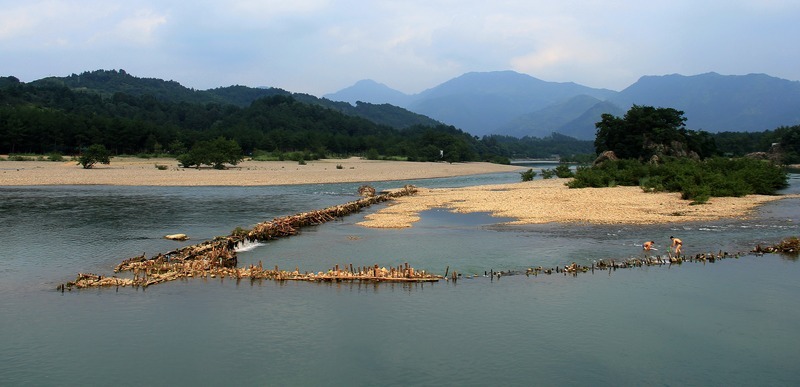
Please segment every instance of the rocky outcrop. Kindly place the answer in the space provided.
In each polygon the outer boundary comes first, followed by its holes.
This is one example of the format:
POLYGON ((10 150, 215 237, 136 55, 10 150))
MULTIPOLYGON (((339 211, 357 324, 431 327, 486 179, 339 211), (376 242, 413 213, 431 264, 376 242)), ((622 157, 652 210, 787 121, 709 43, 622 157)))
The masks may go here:
POLYGON ((746 154, 745 157, 761 160, 767 160, 776 163, 782 163, 783 157, 783 152, 780 143, 773 143, 770 148, 768 152, 754 152, 746 154))
POLYGON ((619 160, 619 159, 613 151, 605 151, 602 153, 594 160, 593 165, 594 166, 600 165, 606 161, 614 161, 619 160))

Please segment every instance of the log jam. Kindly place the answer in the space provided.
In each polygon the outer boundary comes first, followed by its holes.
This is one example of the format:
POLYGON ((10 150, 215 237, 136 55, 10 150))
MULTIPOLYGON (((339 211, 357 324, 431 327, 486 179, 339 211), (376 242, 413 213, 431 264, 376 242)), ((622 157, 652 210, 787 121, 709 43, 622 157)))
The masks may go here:
MULTIPOLYGON (((454 270, 448 278, 449 265, 443 276, 418 270, 406 263, 400 266, 387 268, 377 265, 354 268, 352 264, 333 267, 325 272, 301 272, 296 266, 294 270, 264 269, 262 263, 238 268, 235 247, 246 241, 262 241, 295 235, 301 227, 320 224, 351 213, 369 205, 416 192, 412 185, 404 189, 366 198, 321 210, 284 217, 261 223, 249 231, 237 230, 231 235, 174 250, 148 258, 144 254, 124 260, 114 268, 114 273, 131 272, 134 278, 120 278, 115 275, 105 276, 89 273, 79 273, 75 281, 57 286, 59 291, 96 287, 144 287, 169 281, 193 278, 223 278, 259 280, 329 282, 436 282, 443 280, 455 282, 464 277, 473 279, 477 274, 463 276, 454 270)), ((749 252, 730 253, 721 251, 677 256, 673 255, 602 259, 594 261, 588 266, 575 263, 553 267, 530 267, 524 270, 485 271, 484 276, 493 279, 513 275, 533 276, 559 274, 576 276, 581 273, 593 273, 599 271, 611 272, 619 269, 680 264, 688 262, 704 263, 751 254, 779 253, 797 255, 800 250, 800 240, 796 237, 790 237, 772 246, 758 245, 749 252)))
POLYGON ((418 190, 410 184, 400 189, 375 195, 375 190, 363 185, 358 189, 363 198, 340 205, 278 218, 257 224, 250 230, 236 229, 230 235, 177 249, 148 258, 145 254, 126 259, 114 268, 114 273, 133 272, 133 279, 127 279, 90 274, 79 273, 75 281, 59 285, 59 289, 114 286, 147 286, 183 278, 202 277, 223 277, 261 279, 319 281, 372 281, 417 282, 438 281, 441 277, 418 271, 408 266, 387 269, 377 266, 355 270, 350 266, 350 270, 335 268, 327 272, 311 273, 295 271, 265 270, 260 267, 238 268, 236 249, 239 245, 248 242, 261 242, 296 235, 301 228, 318 225, 351 214, 371 205, 402 196, 415 194, 418 190))

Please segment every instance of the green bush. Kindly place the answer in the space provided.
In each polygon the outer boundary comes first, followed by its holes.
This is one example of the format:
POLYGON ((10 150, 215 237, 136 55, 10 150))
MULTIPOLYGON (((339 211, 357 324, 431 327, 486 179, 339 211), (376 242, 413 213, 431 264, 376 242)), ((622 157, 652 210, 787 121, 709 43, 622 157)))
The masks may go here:
POLYGON ((302 160, 304 161, 309 160, 318 160, 320 157, 316 154, 309 151, 295 151, 293 152, 286 152, 281 154, 282 157, 281 160, 285 160, 296 161, 298 162, 302 160))
POLYGON ((10 154, 8 157, 8 161, 34 161, 34 158, 29 156, 19 155, 21 154, 10 154))
POLYGON ((92 168, 94 164, 98 163, 105 164, 110 164, 110 153, 103 144, 93 144, 83 151, 81 155, 78 160, 78 163, 83 166, 84 169, 88 169, 92 168))
POLYGON ((555 175, 557 175, 556 171, 555 171, 551 169, 545 169, 541 170, 542 179, 549 179, 553 177, 555 175))
POLYGON ((371 148, 366 152, 364 157, 368 160, 378 160, 380 159, 380 155, 377 149, 373 148, 371 148))
POLYGON ((523 182, 531 181, 536 176, 536 172, 531 169, 528 170, 524 172, 520 172, 521 178, 523 182))
POLYGON ((201 141, 195 144, 190 151, 177 157, 177 159, 183 167, 199 166, 204 164, 209 165, 216 169, 225 169, 224 163, 235 165, 244 159, 240 146, 233 140, 226 140, 223 136, 211 141, 201 141))
POLYGON ((614 169, 590 167, 581 167, 576 170, 575 179, 574 179, 568 183, 568 187, 573 188, 604 187, 613 186, 612 182, 616 181, 614 177, 614 169))
POLYGON ((492 156, 488 161, 488 162, 496 164, 506 165, 510 165, 511 164, 511 160, 509 158, 501 156, 492 156))
POLYGON ((60 153, 56 152, 52 152, 54 153, 50 153, 47 155, 47 159, 48 161, 59 162, 64 161, 64 158, 60 153))
POLYGON ((663 180, 663 176, 648 176, 641 179, 640 182, 640 186, 644 192, 661 192, 665 191, 663 180))
POLYGON ((608 161, 599 166, 588 168, 580 167, 575 175, 575 179, 568 184, 570 188, 597 187, 606 187, 618 184, 627 186, 638 185, 645 191, 665 192, 680 192, 683 199, 692 200, 696 203, 704 203, 711 197, 742 196, 750 194, 773 194, 778 190, 788 186, 788 175, 781 167, 766 161, 743 158, 732 159, 726 158, 710 158, 703 161, 669 158, 659 165, 644 164, 635 160, 608 161))
POLYGON ((562 178, 569 178, 574 177, 574 174, 570 168, 569 165, 565 164, 559 164, 555 169, 555 173, 557 177, 562 178))

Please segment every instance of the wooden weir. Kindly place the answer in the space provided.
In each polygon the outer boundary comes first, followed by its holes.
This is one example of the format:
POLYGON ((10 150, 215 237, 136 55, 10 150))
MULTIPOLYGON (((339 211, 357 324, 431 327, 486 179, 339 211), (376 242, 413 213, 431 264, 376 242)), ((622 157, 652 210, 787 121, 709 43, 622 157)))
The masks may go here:
POLYGON ((415 186, 408 185, 400 189, 376 195, 375 190, 368 186, 362 186, 359 190, 365 197, 351 202, 314 211, 276 218, 270 221, 259 223, 250 230, 237 229, 230 235, 177 249, 148 258, 145 254, 127 259, 115 267, 114 273, 132 272, 133 278, 79 273, 75 281, 59 286, 59 290, 78 288, 117 286, 147 286, 183 278, 214 278, 219 277, 283 280, 310 281, 429 282, 436 282, 443 277, 416 270, 407 264, 397 267, 385 268, 378 265, 358 268, 336 266, 328 271, 316 273, 282 270, 276 266, 274 270, 264 269, 261 263, 244 268, 238 266, 236 249, 241 243, 266 241, 296 235, 302 227, 318 225, 353 213, 371 205, 402 196, 416 194, 415 186))
MULTIPOLYGON (((401 196, 416 194, 416 188, 412 186, 379 195, 372 194, 362 186, 359 191, 368 192, 367 196, 358 200, 320 210, 282 217, 258 224, 251 230, 237 229, 230 235, 163 253, 148 259, 145 254, 127 259, 115 267, 114 273, 132 272, 132 278, 79 273, 76 280, 58 286, 59 291, 96 287, 144 287, 169 281, 192 278, 223 278, 259 280, 329 282, 436 282, 443 279, 454 282, 462 278, 462 273, 450 272, 448 265, 444 276, 417 270, 406 263, 397 267, 384 268, 378 265, 359 267, 351 265, 337 265, 324 272, 301 272, 296 266, 294 270, 264 269, 262 263, 239 268, 235 250, 241 243, 264 241, 296 235, 300 228, 321 224, 352 213, 368 206, 401 196)), ((778 253, 797 254, 800 249, 800 240, 796 237, 790 237, 773 246, 756 246, 752 251, 730 254, 726 252, 696 254, 692 256, 647 256, 593 261, 590 266, 573 264, 553 268, 533 267, 524 270, 494 271, 483 272, 485 277, 499 278, 503 276, 524 274, 528 276, 559 274, 576 276, 580 273, 593 273, 597 270, 610 272, 618 269, 679 264, 686 262, 708 262, 750 254, 778 253)), ((479 277, 475 274, 466 277, 479 277)))

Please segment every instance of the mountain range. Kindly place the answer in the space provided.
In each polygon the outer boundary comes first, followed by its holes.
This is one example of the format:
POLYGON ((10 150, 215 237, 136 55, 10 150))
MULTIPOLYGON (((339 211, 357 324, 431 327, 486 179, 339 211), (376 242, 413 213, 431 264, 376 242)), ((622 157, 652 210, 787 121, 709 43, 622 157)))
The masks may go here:
POLYGON ((323 99, 352 103, 391 104, 459 128, 477 136, 493 134, 521 137, 527 136, 540 138, 556 133, 591 141, 595 136, 595 122, 599 122, 603 113, 621 116, 634 104, 677 109, 683 111, 687 128, 715 133, 771 130, 780 127, 800 124, 800 82, 782 79, 763 74, 733 75, 721 75, 713 72, 691 76, 675 74, 660 76, 643 76, 638 81, 621 91, 593 88, 570 82, 550 82, 512 71, 467 73, 417 94, 409 95, 372 80, 363 80, 337 92, 324 95, 323 99))
MULTIPOLYGON (((400 129, 416 125, 434 126, 442 124, 426 116, 409 111, 394 104, 383 103, 373 104, 365 102, 353 104, 320 98, 307 94, 290 92, 282 89, 270 87, 252 87, 236 85, 205 90, 197 90, 186 87, 172 80, 168 81, 156 78, 143 78, 134 76, 121 69, 119 70, 97 70, 61 77, 46 77, 29 83, 34 86, 56 85, 83 92, 91 92, 109 98, 118 93, 122 93, 134 96, 149 96, 159 100, 199 104, 219 103, 246 107, 260 98, 276 96, 290 96, 296 100, 307 104, 318 105, 352 116, 364 118, 378 124, 400 129)), ((0 87, 20 81, 15 77, 0 77, 0 87)))

